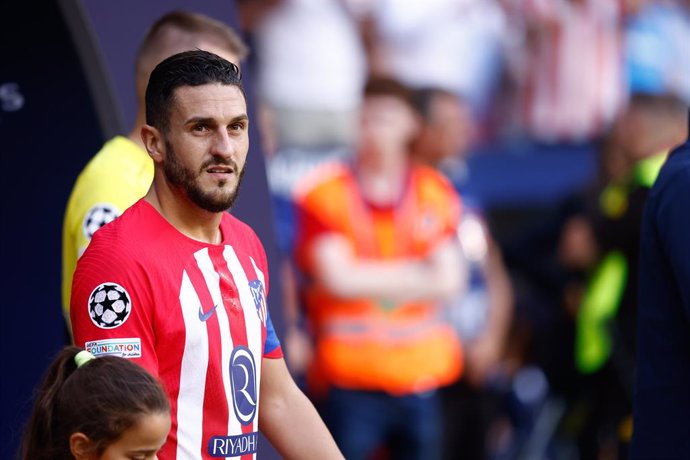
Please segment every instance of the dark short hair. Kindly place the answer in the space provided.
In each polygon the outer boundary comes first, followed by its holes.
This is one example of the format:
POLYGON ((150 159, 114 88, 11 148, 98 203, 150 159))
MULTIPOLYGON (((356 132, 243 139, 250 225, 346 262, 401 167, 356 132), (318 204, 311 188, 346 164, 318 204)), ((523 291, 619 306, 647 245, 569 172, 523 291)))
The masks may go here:
POLYGON ((150 28, 140 46, 137 56, 137 66, 142 66, 141 61, 164 45, 166 38, 166 32, 173 30, 203 38, 213 42, 233 53, 241 60, 245 59, 249 52, 248 48, 236 32, 223 22, 199 13, 184 11, 171 11, 158 19, 150 28))
POLYGON ((393 78, 385 77, 370 77, 366 83, 364 89, 364 96, 385 96, 394 97, 404 102, 411 108, 416 111, 414 104, 412 91, 409 88, 393 78))
POLYGON ((164 60, 155 67, 150 76, 145 95, 146 113, 146 123, 163 131, 167 131, 169 124, 170 108, 174 100, 174 89, 185 86, 198 86, 215 83, 226 85, 236 86, 244 95, 239 68, 234 64, 210 52, 201 50, 187 51, 173 55, 164 60))
POLYGON ((424 87, 413 90, 413 102, 415 110, 422 118, 426 123, 431 119, 432 111, 432 105, 437 97, 443 97, 452 98, 461 103, 465 100, 452 91, 439 87, 424 87))
POLYGON ((631 95, 628 105, 629 109, 643 109, 655 113, 658 117, 666 115, 677 116, 684 116, 687 106, 681 98, 675 94, 671 93, 636 92, 631 95))

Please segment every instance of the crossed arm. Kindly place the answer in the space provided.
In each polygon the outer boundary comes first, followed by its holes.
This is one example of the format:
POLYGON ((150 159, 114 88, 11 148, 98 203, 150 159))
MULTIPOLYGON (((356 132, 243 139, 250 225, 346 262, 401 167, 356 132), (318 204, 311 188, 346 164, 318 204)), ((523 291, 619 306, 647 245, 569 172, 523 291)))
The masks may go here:
POLYGON ((327 234, 318 238, 313 247, 313 254, 316 265, 315 274, 318 280, 331 292, 343 298, 374 298, 384 300, 404 302, 406 301, 442 299, 458 293, 466 281, 466 270, 461 261, 459 247, 455 238, 450 237, 438 244, 430 254, 423 258, 414 258, 390 260, 361 259, 356 256, 345 238, 337 234, 327 234))

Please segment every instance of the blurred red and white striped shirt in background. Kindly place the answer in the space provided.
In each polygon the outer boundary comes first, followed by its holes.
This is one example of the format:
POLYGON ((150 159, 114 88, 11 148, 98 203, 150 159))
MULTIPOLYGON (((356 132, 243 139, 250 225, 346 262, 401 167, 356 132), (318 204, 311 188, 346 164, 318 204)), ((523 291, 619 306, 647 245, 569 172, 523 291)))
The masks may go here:
POLYGON ((512 22, 520 39, 512 43, 517 46, 508 53, 517 75, 519 115, 523 129, 531 136, 542 141, 584 141, 594 138, 604 130, 624 105, 627 95, 623 66, 622 24, 625 11, 624 0, 506 0, 512 22))

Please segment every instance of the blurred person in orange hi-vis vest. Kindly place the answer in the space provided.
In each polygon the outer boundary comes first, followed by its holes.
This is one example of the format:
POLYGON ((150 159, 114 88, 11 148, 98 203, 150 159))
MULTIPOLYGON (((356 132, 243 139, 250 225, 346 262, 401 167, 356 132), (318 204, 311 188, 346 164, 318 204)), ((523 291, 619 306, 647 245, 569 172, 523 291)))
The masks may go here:
POLYGON ((433 459, 440 457, 442 419, 436 390, 459 379, 463 367, 460 341, 450 324, 441 302, 463 290, 467 279, 456 236, 461 208, 460 199, 449 182, 431 167, 412 165, 408 147, 419 132, 419 122, 412 106, 410 91, 394 80, 379 78, 367 82, 361 114, 360 141, 353 162, 327 164, 305 180, 297 194, 298 223, 295 260, 302 275, 302 299, 315 346, 307 374, 312 393, 318 397, 323 417, 347 459, 364 459, 382 448, 390 451, 394 458, 433 459))

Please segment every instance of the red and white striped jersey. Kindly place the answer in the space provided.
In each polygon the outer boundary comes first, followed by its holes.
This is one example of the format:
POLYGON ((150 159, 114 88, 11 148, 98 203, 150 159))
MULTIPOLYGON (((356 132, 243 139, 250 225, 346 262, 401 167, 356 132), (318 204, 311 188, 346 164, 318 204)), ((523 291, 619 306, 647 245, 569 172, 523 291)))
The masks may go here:
POLYGON ((524 28, 523 44, 516 62, 521 88, 520 100, 522 121, 527 131, 535 137, 546 141, 569 140, 587 140, 601 133, 624 106, 626 95, 626 85, 623 70, 622 28, 624 13, 623 0, 512 0, 513 25, 521 23, 524 28))
POLYGON ((71 314, 75 343, 97 355, 114 354, 133 359, 160 378, 170 398, 172 427, 165 445, 159 455, 159 459, 254 458, 258 442, 258 410, 262 358, 281 358, 282 352, 266 308, 268 273, 265 252, 255 233, 245 224, 225 212, 220 227, 224 243, 217 245, 203 243, 187 237, 176 229, 143 198, 117 219, 96 232, 88 248, 79 261, 75 272, 71 300, 71 314))

